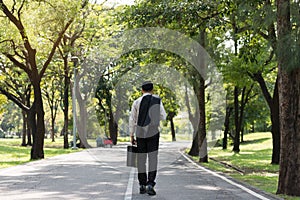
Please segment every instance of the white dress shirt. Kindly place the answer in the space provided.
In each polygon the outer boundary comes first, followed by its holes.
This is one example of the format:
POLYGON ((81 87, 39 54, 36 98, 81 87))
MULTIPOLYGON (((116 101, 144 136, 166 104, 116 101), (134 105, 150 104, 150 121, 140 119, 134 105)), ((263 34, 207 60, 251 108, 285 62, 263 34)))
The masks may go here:
MULTIPOLYGON (((130 136, 134 136, 136 129, 138 118, 140 105, 143 97, 147 95, 151 95, 151 93, 144 93, 144 94, 133 102, 129 119, 129 130, 130 136)), ((166 112, 163 106, 162 101, 160 103, 160 120, 165 120, 166 118, 166 112)), ((153 95, 154 96, 158 97, 159 96, 153 95)))

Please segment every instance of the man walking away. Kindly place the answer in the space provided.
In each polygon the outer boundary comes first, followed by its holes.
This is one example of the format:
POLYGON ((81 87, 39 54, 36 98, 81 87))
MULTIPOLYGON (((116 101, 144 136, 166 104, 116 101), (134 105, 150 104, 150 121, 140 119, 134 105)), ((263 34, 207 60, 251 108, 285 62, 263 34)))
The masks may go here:
POLYGON ((166 120, 166 113, 160 98, 156 95, 153 95, 153 82, 147 81, 142 84, 142 93, 143 95, 134 101, 132 107, 129 122, 129 126, 131 139, 131 143, 134 145, 137 144, 138 154, 138 178, 140 186, 140 194, 148 193, 150 195, 157 195, 154 189, 157 172, 158 157, 159 139, 160 134, 159 131, 159 126, 160 120, 166 120), (147 175, 146 163, 148 157, 148 173, 147 175), (136 134, 136 141, 134 135, 134 134, 136 134))

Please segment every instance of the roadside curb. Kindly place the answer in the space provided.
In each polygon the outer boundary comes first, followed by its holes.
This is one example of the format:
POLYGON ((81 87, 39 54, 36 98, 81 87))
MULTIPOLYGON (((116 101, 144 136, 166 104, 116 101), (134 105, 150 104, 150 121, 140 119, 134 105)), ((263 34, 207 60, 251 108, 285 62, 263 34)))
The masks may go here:
POLYGON ((213 170, 208 168, 204 166, 199 163, 195 162, 191 156, 187 154, 183 151, 180 151, 183 157, 188 158, 187 160, 198 167, 198 168, 203 169, 204 169, 209 172, 214 173, 227 179, 237 184, 249 189, 250 190, 268 199, 268 197, 270 197, 275 200, 284 200, 284 199, 277 196, 273 194, 266 192, 255 187, 244 182, 237 180, 230 176, 222 172, 213 170))

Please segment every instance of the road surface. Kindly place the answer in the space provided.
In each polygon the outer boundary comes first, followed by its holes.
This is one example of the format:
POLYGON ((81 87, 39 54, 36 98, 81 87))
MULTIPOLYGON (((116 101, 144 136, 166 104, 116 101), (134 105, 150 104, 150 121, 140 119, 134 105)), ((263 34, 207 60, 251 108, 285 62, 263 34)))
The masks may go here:
POLYGON ((255 189, 250 188, 218 173, 213 172, 202 167, 193 162, 186 156, 182 153, 181 149, 190 145, 186 142, 161 142, 159 152, 159 163, 156 189, 157 195, 153 196, 144 195, 139 194, 139 188, 137 180, 136 169, 132 168, 126 167, 126 144, 117 145, 112 148, 96 148, 54 157, 32 162, 26 164, 0 170, 0 200, 29 200, 38 199, 51 200, 64 199, 87 200, 91 199, 108 200, 132 200, 148 199, 171 200, 213 200, 217 199, 228 200, 269 200, 280 199, 255 189))

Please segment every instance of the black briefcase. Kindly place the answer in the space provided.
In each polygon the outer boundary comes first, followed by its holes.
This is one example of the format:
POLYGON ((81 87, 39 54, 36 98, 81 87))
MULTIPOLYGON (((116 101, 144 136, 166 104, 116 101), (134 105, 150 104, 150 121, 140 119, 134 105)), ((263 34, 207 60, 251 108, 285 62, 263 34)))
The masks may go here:
POLYGON ((127 166, 130 167, 137 167, 137 158, 138 154, 136 153, 138 153, 137 148, 138 147, 134 146, 130 145, 132 146, 127 146, 127 166))

